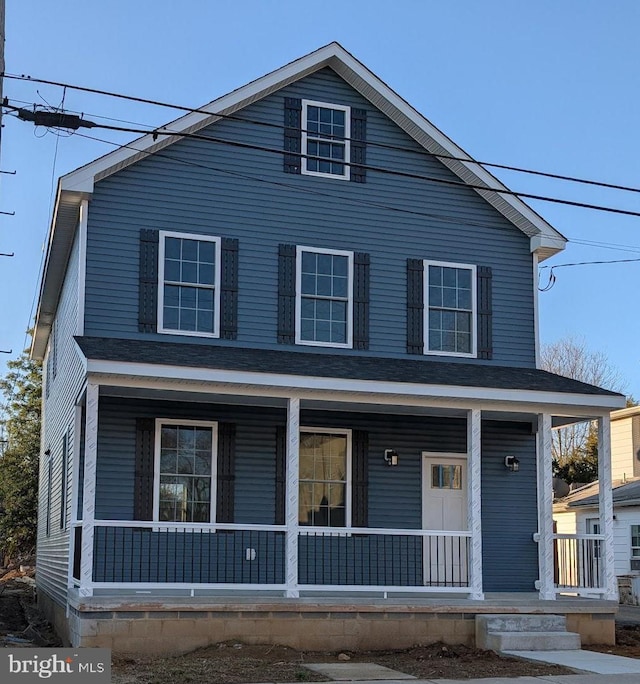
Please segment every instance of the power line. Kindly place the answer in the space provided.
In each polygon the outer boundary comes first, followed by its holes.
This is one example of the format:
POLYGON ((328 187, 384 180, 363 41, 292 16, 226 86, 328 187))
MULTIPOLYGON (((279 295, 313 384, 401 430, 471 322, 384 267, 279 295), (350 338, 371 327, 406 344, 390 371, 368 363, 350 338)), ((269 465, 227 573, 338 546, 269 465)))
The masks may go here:
MULTIPOLYGON (((395 176, 450 186, 467 188, 482 191, 564 205, 622 215, 640 217, 640 211, 628 210, 610 206, 600 205, 505 189, 498 189, 479 184, 472 184, 460 181, 395 170, 364 164, 358 164, 340 160, 340 163, 348 167, 355 166, 370 171, 395 176)), ((189 133, 169 130, 164 127, 148 130, 130 127, 123 127, 97 123, 72 117, 69 121, 69 126, 75 130, 76 123, 80 127, 99 128, 112 131, 132 133, 142 135, 150 135, 155 139, 161 136, 198 140, 269 153, 325 161, 322 157, 287 151, 262 145, 228 140, 212 136, 195 133, 189 133)), ((22 108, 16 108, 6 105, 17 112, 18 118, 23 118, 28 121, 34 121, 34 113, 22 108)), ((63 114, 58 116, 58 128, 63 121, 63 114)), ((45 121, 49 121, 49 117, 45 117, 45 121)))
MULTIPOLYGON (((161 101, 118 93, 95 88, 81 86, 45 79, 35 78, 27 75, 5 74, 0 75, 10 79, 39 83, 141 103, 191 113, 198 113, 213 117, 238 121, 282 130, 287 129, 306 133, 306 130, 289 127, 279 124, 252 119, 231 114, 224 114, 217 112, 212 112, 204 108, 194 108, 161 101)), ((372 141, 368 141, 366 145, 424 156, 425 154, 441 159, 469 163, 484 167, 494 168, 570 182, 634 193, 640 193, 640 188, 566 175, 510 165, 484 161, 432 152, 425 149, 419 150, 372 141)), ((352 141, 351 137, 341 139, 352 141)))
POLYGON ((622 263, 640 262, 640 258, 636 258, 632 259, 606 260, 598 260, 569 263, 549 265, 540 266, 540 269, 551 269, 552 271, 559 268, 568 267, 591 265, 611 264, 622 263))

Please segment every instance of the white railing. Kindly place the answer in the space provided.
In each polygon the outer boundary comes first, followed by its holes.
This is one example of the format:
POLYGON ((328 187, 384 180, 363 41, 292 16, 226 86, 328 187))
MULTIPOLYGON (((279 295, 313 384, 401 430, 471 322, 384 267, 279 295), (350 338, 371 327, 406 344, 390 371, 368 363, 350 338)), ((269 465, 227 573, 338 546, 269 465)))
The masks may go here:
MULTIPOLYGON (((85 596, 97 589, 128 589, 142 592, 164 589, 184 590, 192 595, 213 590, 266 590, 291 594, 292 587, 296 592, 359 591, 429 593, 470 593, 473 569, 469 562, 470 532, 371 528, 297 528, 290 533, 285 525, 259 525, 223 523, 208 524, 141 521, 95 520, 91 583, 80 586, 80 575, 74 571, 74 583, 85 596), (290 559, 287 566, 287 534, 297 534, 298 546, 297 559, 290 559)), ((80 568, 82 544, 75 535, 74 568, 80 568)))
POLYGON ((594 534, 554 534, 554 582, 556 593, 587 594, 606 594, 603 561, 604 535, 594 534))

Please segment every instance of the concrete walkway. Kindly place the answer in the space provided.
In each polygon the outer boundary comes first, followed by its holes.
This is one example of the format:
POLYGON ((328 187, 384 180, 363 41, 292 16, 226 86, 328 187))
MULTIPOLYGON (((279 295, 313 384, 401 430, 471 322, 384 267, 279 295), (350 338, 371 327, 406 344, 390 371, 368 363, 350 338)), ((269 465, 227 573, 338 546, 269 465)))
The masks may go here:
POLYGON ((640 659, 626 657, 585 650, 563 650, 559 651, 502 651, 501 654, 516 657, 521 659, 560 665, 582 672, 606 675, 618 675, 627 674, 635 676, 635 683, 640 684, 640 659))

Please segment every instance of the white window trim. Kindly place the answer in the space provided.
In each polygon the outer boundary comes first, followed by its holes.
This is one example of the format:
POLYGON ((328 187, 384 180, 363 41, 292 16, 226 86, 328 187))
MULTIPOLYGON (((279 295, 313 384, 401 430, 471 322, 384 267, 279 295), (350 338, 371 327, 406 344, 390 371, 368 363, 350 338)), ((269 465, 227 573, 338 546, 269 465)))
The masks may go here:
POLYGON ((354 272, 352 251, 338 250, 300 246, 296 247, 296 290, 295 313, 295 343, 301 345, 340 348, 352 348, 353 344, 353 284, 354 272), (302 294, 301 290, 302 268, 302 255, 305 252, 343 256, 348 257, 348 291, 346 333, 346 343, 305 340, 301 339, 301 308, 302 294))
MULTIPOLYGON (((174 231, 159 231, 158 268, 158 278, 157 329, 158 333, 199 337, 220 338, 220 314, 221 294, 220 290, 221 278, 221 237, 174 231), (213 242, 215 246, 215 256, 214 301, 214 332, 210 333, 195 331, 188 331, 169 328, 164 328, 164 287, 165 241, 167 237, 213 242)), ((189 282, 183 285, 190 286, 189 282)), ((195 287, 199 287, 196 283, 195 287)))
POLYGON ((153 494, 153 521, 158 522, 160 527, 164 521, 159 521, 160 470, 161 440, 161 431, 163 425, 180 425, 202 427, 209 427, 212 431, 211 477, 210 524, 215 524, 216 520, 217 492, 217 469, 218 447, 218 423, 214 421, 206 421, 182 419, 156 418, 155 423, 154 450, 154 471, 153 494))
MULTIPOLYGON (((345 528, 351 528, 352 504, 352 429, 319 427, 301 426, 299 432, 300 436, 304 433, 335 434, 346 436, 347 442, 346 465, 345 500, 345 528)), ((299 528, 308 534, 314 531, 320 533, 326 528, 324 526, 304 525, 299 524, 299 528)), ((298 462, 298 492, 300 487, 299 466, 298 462)))
POLYGON ((302 163, 301 164, 301 174, 343 180, 350 180, 350 157, 351 120, 350 107, 331 103, 303 99, 301 121, 302 125, 301 140, 302 163), (307 142, 309 137, 314 140, 319 138, 313 135, 308 135, 307 130, 307 109, 310 105, 327 109, 338 110, 345 112, 345 137, 344 144, 345 148, 344 167, 344 174, 340 175, 315 171, 307 170, 307 142))
POLYGON ((423 351, 425 355, 470 358, 477 358, 477 318, 478 314, 477 293, 477 269, 476 265, 463 263, 424 260, 423 266, 424 315, 423 319, 424 341, 424 347, 423 351), (471 270, 471 299, 472 303, 471 318, 471 331, 472 341, 470 353, 429 350, 429 266, 436 266, 471 270))

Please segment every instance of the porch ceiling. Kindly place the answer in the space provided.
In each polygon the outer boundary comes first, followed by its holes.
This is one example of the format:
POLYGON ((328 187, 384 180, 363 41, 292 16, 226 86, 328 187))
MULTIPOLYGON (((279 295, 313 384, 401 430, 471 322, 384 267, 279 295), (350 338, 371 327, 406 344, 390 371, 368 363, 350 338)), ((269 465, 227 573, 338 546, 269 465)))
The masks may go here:
MULTIPOLYGON (((124 387, 105 384, 100 387, 101 396, 157 401, 207 403, 261 407, 272 407, 286 409, 288 398, 280 397, 255 396, 208 393, 193 391, 157 389, 138 387, 124 387)), ((462 408, 418 405, 398 405, 391 403, 378 403, 350 402, 331 397, 324 399, 301 399, 301 409, 358 413, 370 413, 400 415, 413 415, 455 417, 465 418, 467 410, 462 408)), ((524 422, 535 422, 536 414, 531 412, 483 411, 483 418, 487 420, 524 422)))

